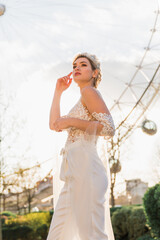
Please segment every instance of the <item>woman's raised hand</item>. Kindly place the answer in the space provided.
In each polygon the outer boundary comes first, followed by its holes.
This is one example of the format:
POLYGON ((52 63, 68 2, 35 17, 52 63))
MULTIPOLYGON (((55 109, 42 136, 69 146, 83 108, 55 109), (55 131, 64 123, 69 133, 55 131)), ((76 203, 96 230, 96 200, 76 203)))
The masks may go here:
POLYGON ((72 73, 71 71, 68 75, 61 78, 57 79, 56 88, 56 90, 62 92, 66 90, 70 85, 72 81, 72 77, 71 79, 70 77, 72 73))

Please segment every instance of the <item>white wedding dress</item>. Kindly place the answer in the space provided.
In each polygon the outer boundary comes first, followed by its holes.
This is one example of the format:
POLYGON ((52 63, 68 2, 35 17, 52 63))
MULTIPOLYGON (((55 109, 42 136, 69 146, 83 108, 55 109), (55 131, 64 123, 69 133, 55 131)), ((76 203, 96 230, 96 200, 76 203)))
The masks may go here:
MULTIPOLYGON (((82 103, 80 98, 76 105, 72 108, 68 114, 62 117, 73 117, 90 121, 90 125, 85 132, 74 127, 67 128, 68 136, 66 143, 60 154, 62 155, 63 159, 61 164, 59 177, 64 183, 59 195, 54 211, 47 238, 47 240, 115 240, 112 228, 110 216, 109 201, 110 177, 110 173, 109 166, 105 167, 97 152, 97 141, 98 137, 96 134, 96 126, 95 121, 99 121, 103 126, 100 135, 107 139, 115 135, 115 128, 112 116, 105 113, 97 113, 95 112, 91 114, 85 106, 82 103)), ((96 91, 101 95, 98 90, 96 91)))

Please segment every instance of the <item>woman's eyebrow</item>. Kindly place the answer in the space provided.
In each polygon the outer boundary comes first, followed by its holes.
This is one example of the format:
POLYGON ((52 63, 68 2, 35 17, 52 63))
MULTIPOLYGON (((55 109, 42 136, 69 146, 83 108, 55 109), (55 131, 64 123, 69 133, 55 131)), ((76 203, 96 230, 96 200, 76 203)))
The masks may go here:
MULTIPOLYGON (((83 62, 79 62, 82 63, 88 63, 84 61, 81 61, 83 62)), ((76 63, 75 63, 72 65, 76 65, 76 63)))

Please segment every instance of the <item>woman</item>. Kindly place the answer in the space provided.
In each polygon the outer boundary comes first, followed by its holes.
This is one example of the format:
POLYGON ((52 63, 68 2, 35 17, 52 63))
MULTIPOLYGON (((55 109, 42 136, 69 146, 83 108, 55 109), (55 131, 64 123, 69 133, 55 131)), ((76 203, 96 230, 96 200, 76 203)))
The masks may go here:
POLYGON ((100 93, 96 88, 101 80, 101 75, 100 64, 96 56, 88 53, 81 53, 76 55, 73 61, 73 78, 80 89, 81 97, 67 115, 60 117, 60 100, 62 92, 69 88, 72 81, 71 72, 66 76, 58 79, 57 82, 50 112, 50 120, 49 125, 51 130, 59 132, 66 130, 69 134, 65 146, 61 152, 63 159, 60 171, 60 179, 65 182, 61 191, 55 208, 48 235, 47 240, 114 240, 114 237, 111 223, 109 205, 109 194, 108 194, 110 179, 109 175, 97 153, 96 145, 98 137, 103 135, 106 140, 113 137, 115 133, 115 128, 112 117, 100 93))

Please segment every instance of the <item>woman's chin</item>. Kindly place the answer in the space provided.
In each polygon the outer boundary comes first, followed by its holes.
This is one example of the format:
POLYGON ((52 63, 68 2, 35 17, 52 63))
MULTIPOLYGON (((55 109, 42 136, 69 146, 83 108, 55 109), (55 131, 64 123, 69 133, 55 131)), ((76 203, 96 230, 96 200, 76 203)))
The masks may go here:
POLYGON ((74 77, 73 76, 73 80, 76 82, 82 81, 80 80, 82 79, 78 76, 74 77))

